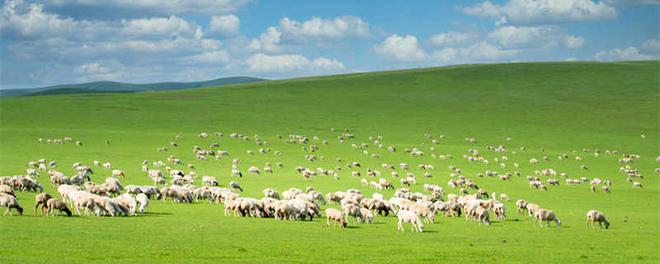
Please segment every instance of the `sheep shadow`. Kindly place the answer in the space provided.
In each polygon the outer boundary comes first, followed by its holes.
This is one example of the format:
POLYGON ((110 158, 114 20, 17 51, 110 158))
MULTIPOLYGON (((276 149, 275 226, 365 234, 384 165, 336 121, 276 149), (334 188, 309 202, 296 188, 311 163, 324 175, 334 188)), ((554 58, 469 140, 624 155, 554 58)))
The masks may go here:
POLYGON ((173 213, 169 212, 146 212, 142 214, 138 214, 138 216, 147 217, 156 217, 169 216, 174 215, 173 213))

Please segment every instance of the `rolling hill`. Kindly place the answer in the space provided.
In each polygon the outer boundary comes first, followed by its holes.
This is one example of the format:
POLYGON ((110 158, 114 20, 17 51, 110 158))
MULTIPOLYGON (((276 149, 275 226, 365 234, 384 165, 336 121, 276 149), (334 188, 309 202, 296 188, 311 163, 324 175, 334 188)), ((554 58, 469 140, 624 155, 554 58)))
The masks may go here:
MULTIPOLYGON (((606 63, 570 62, 470 65, 278 80, 181 90, 134 93, 84 93, 0 98, 0 175, 24 174, 28 161, 42 159, 58 161, 56 169, 71 177, 75 161, 94 167, 93 182, 101 183, 112 171, 94 165, 93 161, 108 162, 125 172, 122 184, 151 185, 155 183, 141 169, 144 159, 152 170, 158 160, 175 169, 196 173, 195 185, 200 187, 202 175, 215 176, 223 187, 237 180, 245 190, 239 196, 262 198, 263 189, 314 188, 324 194, 358 187, 366 198, 377 192, 389 199, 395 190, 379 190, 363 185, 361 181, 389 180, 397 187, 429 195, 423 184, 438 184, 447 193, 459 194, 462 189, 449 187, 448 181, 468 177, 486 192, 507 193, 506 220, 492 219, 492 226, 438 214, 434 223, 426 223, 424 233, 398 232, 396 216, 376 216, 373 224, 359 224, 351 217, 347 228, 326 227, 325 215, 312 221, 283 221, 274 219, 225 215, 224 205, 203 200, 191 204, 152 199, 146 214, 125 217, 63 216, 44 217, 34 212, 34 192, 18 192, 17 198, 26 210, 23 216, 0 217, 3 242, 0 251, 0 263, 31 263, 54 262, 81 263, 190 263, 215 261, 237 263, 453 263, 474 262, 505 263, 659 263, 660 183, 656 158, 660 153, 660 61, 606 63), (515 200, 524 199, 556 212, 562 227, 540 227, 526 214, 516 211, 515 200), (612 225, 608 230, 593 230, 585 226, 585 213, 593 208, 604 212, 612 225), (560 179, 560 186, 549 186, 547 191, 530 187, 527 178, 550 168, 557 171, 555 176, 538 176, 544 183, 551 178, 560 179), (611 193, 590 190, 590 183, 570 185, 564 179, 611 179, 611 193), (296 171, 297 167, 337 170, 338 177, 318 175, 306 180, 296 171), (404 187, 383 163, 396 165, 394 171, 416 175, 417 183, 404 187), (228 150, 229 157, 197 159, 193 149, 228 150), (645 177, 633 179, 644 185, 644 189, 634 188, 620 168, 627 165, 645 177), (38 143, 38 139, 61 139, 67 136, 83 145, 38 143), (247 174, 250 165, 262 169, 267 162, 274 165, 274 173, 247 174), (238 158, 245 177, 231 176, 232 160, 238 158), (290 135, 305 135, 309 140, 308 144, 288 140, 290 135), (365 176, 368 168, 382 172, 380 177, 365 176), (415 147, 424 152, 419 158, 408 154, 415 147), (432 164, 435 170, 421 171, 419 164, 432 164), (400 162, 410 164, 410 171, 399 169, 400 162), (180 158, 182 165, 168 162, 170 157, 180 158), (502 180, 495 175, 511 174, 511 180, 502 180), (481 157, 491 162, 475 161, 467 158, 481 157), (347 166, 357 160, 362 167, 347 166), (352 176, 352 171, 362 172, 362 177, 352 176), (387 151, 388 146, 397 147, 395 152, 387 151), (208 138, 198 136, 207 131, 208 138)), ((38 179, 47 192, 60 197, 44 170, 38 179)), ((335 202, 321 205, 321 209, 340 207, 335 202)))
POLYGON ((4 89, 0 90, 0 96, 31 96, 42 95, 65 94, 90 93, 125 93, 151 91, 184 89, 217 86, 232 84, 246 83, 264 81, 265 79, 250 77, 239 76, 233 77, 221 78, 207 81, 193 82, 166 82, 156 83, 138 84, 104 81, 76 84, 57 85, 39 88, 15 89, 4 89))

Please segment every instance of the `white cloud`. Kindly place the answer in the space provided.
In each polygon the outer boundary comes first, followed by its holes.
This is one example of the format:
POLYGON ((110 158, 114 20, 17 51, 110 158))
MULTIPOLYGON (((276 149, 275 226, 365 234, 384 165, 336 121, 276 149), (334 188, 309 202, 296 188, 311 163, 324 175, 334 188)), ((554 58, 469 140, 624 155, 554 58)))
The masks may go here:
POLYGON ((77 66, 73 71, 76 76, 77 74, 76 81, 81 82, 85 82, 97 80, 106 80, 115 81, 120 80, 124 75, 126 71, 125 66, 115 60, 111 60, 107 61, 98 61, 86 63, 77 66))
POLYGON ((566 48, 572 49, 579 48, 583 46, 585 42, 584 38, 578 36, 574 36, 568 35, 564 37, 564 39, 563 43, 566 48))
POLYGON ((45 11, 42 4, 31 4, 21 1, 5 1, 0 18, 0 33, 3 43, 2 82, 38 83, 51 82, 46 84, 80 81, 105 80, 141 81, 157 81, 174 77, 185 78, 192 75, 180 75, 184 70, 190 74, 196 68, 207 74, 218 74, 218 68, 212 70, 200 69, 200 66, 208 67, 223 67, 231 61, 231 57, 219 40, 204 37, 203 29, 194 22, 176 16, 104 21, 79 20, 50 13, 45 11), (16 65, 8 72, 4 69, 6 65, 16 65))
POLYGON ((543 48, 555 48, 560 44, 568 48, 580 48, 584 43, 584 38, 569 35, 565 33, 557 26, 525 26, 519 27, 518 26, 506 26, 498 27, 488 34, 489 39, 505 48, 534 48, 538 47, 543 48))
POLYGON ((278 52, 282 50, 280 43, 282 32, 278 28, 274 27, 269 27, 266 31, 260 35, 259 39, 254 39, 249 43, 248 50, 256 51, 278 52))
POLYGON ((660 55, 660 42, 659 40, 654 38, 655 39, 650 39, 642 43, 640 49, 643 52, 647 54, 651 54, 660 55))
POLYGON ((615 6, 625 6, 644 5, 656 5, 660 4, 660 1, 656 0, 603 0, 604 3, 608 5, 615 6))
POLYGON ((314 17, 307 21, 299 22, 286 17, 280 20, 280 27, 283 33, 290 35, 293 37, 328 38, 339 38, 355 36, 360 37, 367 36, 369 33, 369 25, 358 17, 350 16, 343 16, 332 19, 323 19, 318 17, 314 17))
POLYGON ((451 31, 442 33, 435 35, 431 37, 431 41, 434 45, 439 46, 450 46, 464 44, 469 43, 475 41, 478 37, 478 35, 474 33, 466 33, 451 31))
POLYGON ((230 14, 232 15, 219 16, 215 16, 211 17, 209 24, 209 33, 216 33, 222 35, 231 35, 237 33, 240 27, 240 20, 236 15, 230 14))
POLYGON ((443 64, 458 63, 465 63, 488 62, 498 61, 502 59, 510 58, 518 54, 521 50, 513 49, 504 49, 486 42, 481 41, 470 46, 462 48, 446 48, 435 52, 431 55, 431 59, 435 62, 443 64))
POLYGON ((660 42, 656 39, 650 39, 642 43, 640 48, 631 46, 626 48, 615 48, 608 51, 601 51, 596 53, 594 57, 599 60, 609 61, 632 60, 645 60, 660 59, 660 42))
POLYGON ((416 37, 411 35, 401 36, 395 34, 388 37, 381 44, 374 46, 374 51, 381 56, 389 60, 401 61, 406 62, 424 60, 426 56, 425 52, 420 48, 416 37))
POLYGON ((194 37, 198 30, 198 26, 176 16, 171 16, 167 18, 148 18, 128 20, 121 20, 121 33, 131 36, 145 36, 172 37, 194 37))
POLYGON ((311 60, 301 55, 297 54, 269 55, 259 53, 251 56, 246 60, 247 65, 249 70, 253 72, 272 73, 276 73, 296 71, 315 72, 324 72, 322 73, 336 72, 344 69, 344 65, 340 61, 324 58, 322 57, 311 60))
POLYGON ((191 65, 200 64, 219 64, 217 63, 224 64, 230 62, 231 56, 226 50, 216 50, 212 51, 205 52, 198 54, 186 56, 178 58, 178 61, 184 64, 193 64, 191 65))
POLYGON ((315 41, 316 47, 328 46, 340 39, 352 37, 364 37, 369 35, 369 25, 358 17, 350 16, 343 16, 330 19, 326 19, 315 17, 303 22, 296 21, 286 17, 281 19, 279 25, 270 27, 257 38, 251 40, 248 46, 249 50, 255 52, 264 52, 275 53, 282 52, 285 47, 289 48, 293 45, 308 41, 315 41))
POLYGON ((62 18, 55 14, 51 14, 43 12, 43 5, 37 4, 26 4, 22 1, 14 1, 10 0, 4 3, 0 17, 0 34, 4 37, 27 38, 32 38, 54 36, 64 33, 70 34, 74 31, 79 23, 69 18, 62 18))
POLYGON ((51 6, 66 8, 74 7, 78 8, 97 9, 126 9, 155 14, 163 14, 167 15, 174 14, 221 14, 232 13, 252 0, 197 0, 193 1, 189 0, 105 0, 101 1, 89 0, 54 0, 43 2, 51 6))
POLYGON ((504 17, 507 21, 517 23, 537 23, 560 22, 610 19, 617 16, 617 12, 615 8, 601 1, 595 2, 591 0, 509 0, 501 5, 486 1, 474 6, 463 8, 463 11, 467 14, 485 17, 498 18, 504 17))

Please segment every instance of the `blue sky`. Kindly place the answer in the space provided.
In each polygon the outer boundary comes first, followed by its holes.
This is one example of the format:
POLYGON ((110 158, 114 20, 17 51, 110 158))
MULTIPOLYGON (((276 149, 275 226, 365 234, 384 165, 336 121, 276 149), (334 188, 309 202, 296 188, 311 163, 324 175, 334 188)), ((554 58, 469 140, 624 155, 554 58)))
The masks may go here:
POLYGON ((106 80, 129 82, 192 81, 239 75, 278 78, 474 63, 586 60, 608 61, 660 59, 660 0, 527 0, 479 1, 336 1, 164 0, 54 0, 50 1, 4 0, 0 17, 0 88, 35 87, 49 85, 106 80))

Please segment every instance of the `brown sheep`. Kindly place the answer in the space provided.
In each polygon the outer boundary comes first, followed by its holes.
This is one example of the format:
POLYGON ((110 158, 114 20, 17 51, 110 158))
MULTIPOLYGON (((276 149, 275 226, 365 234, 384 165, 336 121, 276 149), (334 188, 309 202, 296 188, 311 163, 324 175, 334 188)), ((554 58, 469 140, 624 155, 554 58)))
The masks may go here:
POLYGON ((56 209, 60 211, 60 213, 63 212, 69 217, 71 217, 72 213, 68 208, 64 202, 58 199, 53 198, 48 200, 47 199, 46 206, 48 210, 48 215, 52 215, 54 210, 56 209))
POLYGON ((54 197, 52 197, 52 196, 47 193, 40 193, 35 196, 35 206, 34 211, 36 215, 39 206, 42 206, 42 213, 46 212, 47 206, 46 202, 54 197))

